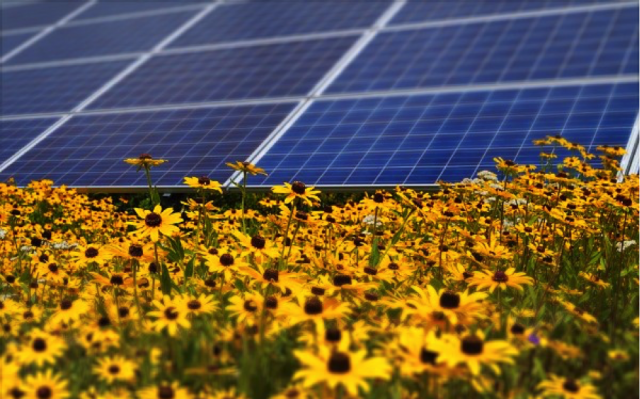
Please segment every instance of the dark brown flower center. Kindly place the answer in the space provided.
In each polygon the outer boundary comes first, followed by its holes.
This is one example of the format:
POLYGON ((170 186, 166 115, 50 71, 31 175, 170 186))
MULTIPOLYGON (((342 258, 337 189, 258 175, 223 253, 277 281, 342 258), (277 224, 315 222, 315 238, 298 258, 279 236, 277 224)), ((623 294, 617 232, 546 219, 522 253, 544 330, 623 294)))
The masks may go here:
POLYGON ((63 301, 62 299, 60 306, 62 310, 67 310, 71 308, 72 306, 72 301, 68 299, 64 299, 63 301))
POLYGON ((149 227, 156 227, 162 224, 162 218, 159 214, 152 212, 151 212, 145 216, 145 224, 149 227))
POLYGON ((90 258, 95 258, 99 254, 98 250, 92 247, 90 247, 86 249, 85 253, 85 257, 90 258))
POLYGON ((198 183, 201 185, 209 185, 211 181, 210 178, 206 177, 207 176, 203 176, 198 178, 198 183))
POLYGON ((512 326, 510 330, 512 334, 519 335, 523 334, 525 331, 525 327, 520 324, 517 323, 513 325, 512 326))
POLYGON ((8 391, 10 396, 15 399, 20 399, 26 395, 26 393, 18 388, 16 387, 15 387, 8 391))
POLYGON ((496 272, 495 272, 493 277, 493 281, 500 283, 503 283, 508 281, 508 275, 503 271, 498 271, 496 272))
POLYGON ((292 183, 291 190, 296 194, 300 195, 304 195, 306 191, 306 185, 303 183, 299 181, 296 181, 292 183))
POLYGON ((263 249, 264 248, 266 244, 266 240, 262 237, 258 235, 251 237, 251 245, 255 248, 259 249, 263 249))
POLYGON ((483 341, 479 337, 475 336, 466 336, 462 341, 461 349, 463 353, 470 355, 477 355, 482 353, 483 349, 483 341))
POLYGON ((365 273, 369 275, 376 275, 378 270, 370 267, 365 267, 364 270, 365 273))
POLYGON ((174 306, 169 306, 164 310, 164 314, 167 319, 170 320, 175 320, 178 318, 179 314, 177 310, 174 306))
POLYGON ((344 285, 352 284, 352 280, 350 276, 342 274, 338 274, 334 277, 333 282, 333 284, 338 287, 340 287, 344 285))
POLYGON ((50 387, 46 386, 40 386, 36 391, 36 395, 38 399, 47 399, 51 398, 53 393, 50 387))
POLYGON ((195 300, 191 300, 187 303, 187 307, 191 310, 197 310, 201 308, 202 306, 201 302, 199 300, 193 299, 195 300))
POLYGON ((244 303, 244 308, 245 310, 250 312, 254 312, 257 310, 257 306, 253 300, 246 300, 244 303))
POLYGON ((279 278, 279 274, 277 269, 269 268, 271 269, 266 269, 263 274, 263 278, 268 281, 278 282, 279 278))
POLYGON ((379 300, 379 296, 377 293, 373 292, 366 292, 364 295, 366 300, 374 302, 379 300))
POLYGON ((275 309, 278 307, 278 303, 277 298, 274 297, 274 296, 270 296, 266 298, 265 303, 265 307, 269 309, 275 309))
POLYGON ((139 157, 140 160, 143 160, 152 159, 152 156, 150 154, 146 153, 142 153, 139 157))
POLYGON ((143 254, 143 250, 142 246, 134 244, 131 244, 129 247, 128 254, 133 257, 141 257, 143 254))
POLYGON ((314 295, 324 295, 325 291, 325 289, 318 287, 313 287, 312 286, 311 291, 314 295))
POLYGON ((29 320, 27 319, 32 319, 34 317, 34 313, 30 310, 28 310, 23 313, 23 318, 29 320))
POLYGON ((312 297, 312 298, 307 299, 304 306, 304 310, 306 314, 310 315, 314 315, 321 314, 323 311, 323 305, 321 301, 316 297, 312 297))
POLYGON ((118 313, 121 318, 123 318, 128 317, 130 312, 128 307, 124 307, 124 306, 118 308, 118 313))
POLYGON ((301 211, 297 211, 295 215, 296 218, 304 221, 308 220, 309 216, 306 212, 301 211))
POLYGON ((328 363, 328 370, 333 373, 343 374, 349 372, 351 367, 349 355, 345 353, 341 352, 332 353, 328 363))
POLYGON ((41 338, 36 338, 33 342, 32 344, 32 348, 37 352, 42 352, 46 350, 47 348, 47 344, 45 340, 41 338))
POLYGON ((420 361, 425 364, 429 364, 434 365, 436 364, 436 360, 439 354, 436 352, 427 349, 423 347, 421 350, 420 355, 420 361))
POLYGON ((110 374, 114 374, 114 375, 119 373, 120 371, 120 367, 117 365, 111 365, 110 367, 109 365, 108 371, 110 374))
POLYGON ((397 263, 393 263, 393 262, 389 264, 388 267, 391 270, 399 270, 400 267, 399 266, 397 263))
POLYGON ((337 328, 327 328, 325 332, 325 340, 329 341, 330 342, 339 342, 341 339, 342 335, 341 331, 337 328))
POLYGON ((220 256, 220 262, 223 266, 228 267, 234 264, 234 259, 232 255, 227 253, 220 256))
POLYGON ((459 307, 460 303, 460 295, 451 291, 445 291, 440 297, 439 303, 442 308, 451 309, 455 309, 459 307))
POLYGON ((122 285, 124 282, 124 280, 122 276, 120 275, 113 275, 110 280, 110 283, 113 285, 122 285))
POLYGON ((567 379, 563 384, 563 389, 568 392, 575 393, 579 392, 580 388, 576 381, 572 379, 567 379))
POLYGON ((158 389, 157 393, 158 399, 173 399, 175 396, 174 390, 169 386, 160 386, 158 389))
POLYGON ((285 393, 285 397, 293 399, 294 398, 296 398, 300 396, 300 391, 294 388, 291 388, 285 393))
POLYGON ((381 193, 375 193, 373 197, 374 202, 379 203, 383 203, 384 201, 384 195, 381 193))
POLYGON ((48 270, 53 273, 56 273, 58 271, 58 267, 56 263, 52 263, 48 265, 48 270))

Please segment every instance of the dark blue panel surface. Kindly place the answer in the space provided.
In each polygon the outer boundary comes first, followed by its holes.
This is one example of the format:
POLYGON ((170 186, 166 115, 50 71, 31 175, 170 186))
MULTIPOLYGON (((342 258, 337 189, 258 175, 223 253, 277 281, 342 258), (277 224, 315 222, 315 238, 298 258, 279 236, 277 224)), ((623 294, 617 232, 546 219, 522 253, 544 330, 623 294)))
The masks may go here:
POLYGON ((550 135, 560 134, 570 140, 583 144, 590 150, 601 144, 625 146, 638 113, 638 83, 614 85, 597 85, 515 90, 454 93, 431 95, 365 98, 356 100, 316 101, 257 163, 269 173, 269 177, 253 178, 254 184, 271 185, 297 180, 310 184, 337 185, 360 185, 432 184, 439 180, 454 181, 473 176, 481 169, 494 169, 493 158, 498 156, 524 163, 539 164, 539 149, 531 141, 550 135))
POLYGON ((92 105, 93 109, 147 105, 174 104, 223 100, 272 97, 307 94, 356 40, 354 36, 341 38, 291 42, 279 44, 160 56, 153 58, 139 69, 106 93, 92 105))
POLYGON ((609 75, 638 74, 638 8, 630 7, 624 9, 502 21, 456 25, 436 28, 380 33, 348 67, 329 88, 328 92, 336 93, 504 82, 587 77, 609 75))
POLYGON ((48 178, 59 184, 79 186, 145 186, 146 181, 143 173, 136 172, 136 168, 122 162, 126 158, 136 158, 142 153, 148 153, 157 158, 168 159, 167 163, 152 170, 154 184, 183 186, 183 177, 206 175, 223 183, 233 172, 224 163, 245 160, 282 121, 293 108, 294 104, 268 105, 184 110, 81 116, 75 116, 2 172, 0 181, 14 175, 19 184, 25 184, 34 179, 48 178))
POLYGON ((114 62, 76 65, 2 72, 2 93, 0 114, 6 115, 69 111, 79 104, 124 68, 130 61, 114 62))
POLYGON ((195 11, 186 11, 154 16, 140 17, 107 22, 100 22, 59 28, 22 52, 11 60, 10 64, 17 64, 30 63, 95 56, 107 55, 131 52, 148 51, 183 24, 194 15, 195 11))
POLYGON ((0 164, 1 164, 30 142, 54 123, 57 119, 47 118, 45 119, 11 120, 7 121, 0 121, 0 164))
POLYGON ((1 37, 2 43, 2 56, 7 54, 16 48, 21 45, 36 34, 34 33, 26 33, 22 34, 4 35, 1 37))
POLYGON ((180 2, 160 1, 155 1, 139 2, 133 1, 101 2, 97 3, 76 17, 73 21, 88 19, 124 15, 133 13, 148 12, 170 9, 186 5, 197 4, 203 4, 201 3, 182 0, 180 2))
POLYGON ((245 3, 225 5, 217 8, 173 43, 171 47, 181 47, 195 45, 300 34, 370 27, 385 10, 389 7, 389 3, 379 2, 365 2, 343 3, 332 1, 324 2, 303 2, 245 3))
POLYGON ((56 23, 81 6, 81 2, 59 2, 55 3, 37 3, 3 8, 1 14, 2 30, 7 30, 25 28, 39 26, 51 25, 56 23))
POLYGON ((407 23, 412 23, 459 18, 494 15, 517 12, 535 11, 608 2, 612 0, 520 0, 516 1, 510 0, 477 0, 473 1, 459 0, 437 0, 425 1, 409 1, 392 20, 391 25, 407 23))

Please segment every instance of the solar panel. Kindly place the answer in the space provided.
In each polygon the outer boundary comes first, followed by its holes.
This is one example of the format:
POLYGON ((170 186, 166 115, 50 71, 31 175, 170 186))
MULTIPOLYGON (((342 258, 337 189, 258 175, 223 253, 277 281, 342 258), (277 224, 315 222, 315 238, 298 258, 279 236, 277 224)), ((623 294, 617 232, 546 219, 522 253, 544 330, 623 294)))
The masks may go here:
POLYGON ((30 180, 44 178, 53 179, 56 183, 78 186, 146 186, 145 175, 136 172, 135 167, 125 164, 123 158, 137 157, 142 153, 148 153, 157 158, 166 158, 169 162, 153 171, 154 182, 162 186, 182 186, 183 177, 207 175, 222 182, 231 176, 231 170, 224 163, 246 159, 290 112, 295 104, 279 104, 217 108, 75 116, 2 172, 0 176, 0 181, 15 175, 18 184, 27 184, 30 180))
POLYGON ((147 51, 184 23, 194 15, 196 11, 186 11, 160 15, 125 19, 121 20, 64 27, 57 29, 12 59, 8 64, 16 64, 33 63, 75 58, 107 55, 131 52, 147 51))
POLYGON ((5 55, 12 51, 16 48, 21 45, 33 36, 34 36, 34 33, 23 33, 25 34, 20 34, 2 35, 1 38, 2 42, 1 49, 2 55, 5 55))
POLYGON ((41 119, 9 120, 0 120, 0 165, 22 148, 43 132, 57 120, 54 118, 43 118, 41 119))
POLYGON ((2 25, 2 30, 9 30, 49 25, 55 23, 83 5, 79 2, 52 2, 50 3, 37 3, 6 8, 2 9, 1 15, 2 25))
POLYGON ((540 148, 533 146, 532 141, 553 134, 560 134, 569 140, 586 144, 589 149, 602 144, 625 146, 638 112, 638 84, 596 85, 510 90, 445 93, 427 95, 331 100, 317 100, 256 164, 270 172, 269 177, 252 178, 255 185, 280 184, 284 181, 301 180, 308 184, 341 186, 358 185, 429 185, 441 180, 454 181, 473 176, 480 170, 493 168, 493 158, 498 156, 524 163, 539 163, 540 148))
POLYGON ((2 71, 2 80, 1 114, 5 116, 23 114, 70 111, 82 101, 125 67, 130 61, 111 62, 19 70, 20 71, 2 71))
POLYGON ((409 1, 396 16, 391 21, 391 25, 421 22, 459 18, 485 16, 496 15, 507 13, 546 10, 599 3, 609 2, 609 0, 546 0, 524 1, 502 0, 477 0, 472 2, 464 1, 419 1, 409 1))
POLYGON ((126 2, 100 2, 94 5, 76 17, 73 21, 97 18, 120 16, 135 13, 150 12, 162 10, 166 10, 192 4, 202 4, 202 2, 192 2, 183 0, 179 2, 160 2, 156 1, 150 2, 134 2, 130 1, 126 2))
POLYGON ((366 28, 372 25, 383 12, 388 8, 389 4, 383 2, 355 3, 320 2, 298 3, 285 2, 265 3, 259 3, 234 4, 221 6, 193 27, 172 44, 172 47, 179 47, 262 38, 360 28, 366 28))
POLYGON ((457 25, 432 28, 380 33, 330 87, 327 92, 338 93, 488 83, 630 74, 638 74, 638 8, 623 9, 457 25))
POLYGON ((316 84, 356 40, 353 36, 328 39, 291 42, 287 43, 199 52, 165 55, 153 58, 134 73, 107 92, 91 105, 92 109, 152 105, 191 103, 224 100, 304 95, 316 84))

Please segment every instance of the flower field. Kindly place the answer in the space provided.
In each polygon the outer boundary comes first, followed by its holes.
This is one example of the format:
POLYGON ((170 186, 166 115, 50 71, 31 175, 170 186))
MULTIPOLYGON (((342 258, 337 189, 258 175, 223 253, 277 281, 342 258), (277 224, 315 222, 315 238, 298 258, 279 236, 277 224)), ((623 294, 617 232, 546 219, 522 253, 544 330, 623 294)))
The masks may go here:
POLYGON ((298 181, 274 187, 269 195, 251 193, 245 188, 255 174, 269 172, 243 162, 228 165, 244 176, 236 187, 241 196, 237 206, 229 206, 219 183, 203 176, 184 178, 193 191, 179 206, 168 205, 153 186, 154 171, 165 163, 146 154, 127 161, 148 177, 149 194, 140 207, 127 204, 129 200, 85 195, 47 181, 32 182, 26 189, 0 182, 0 381, 0 397, 17 399, 100 398, 178 399, 287 398, 558 398, 581 399, 638 397, 638 175, 618 177, 622 149, 605 147, 594 154, 557 136, 537 142, 543 149, 540 165, 520 165, 497 157, 497 168, 461 182, 442 183, 439 191, 423 192, 403 187, 361 195, 342 202, 298 181), (555 149, 562 147, 576 154, 553 166, 555 149))

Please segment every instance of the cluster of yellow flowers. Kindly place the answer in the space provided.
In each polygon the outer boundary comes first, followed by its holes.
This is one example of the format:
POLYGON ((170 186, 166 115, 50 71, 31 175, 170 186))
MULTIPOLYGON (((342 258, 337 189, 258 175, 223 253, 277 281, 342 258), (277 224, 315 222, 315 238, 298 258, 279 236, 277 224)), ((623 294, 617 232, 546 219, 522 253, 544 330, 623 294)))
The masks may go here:
POLYGON ((535 167, 497 158, 498 173, 483 171, 474 179, 441 185, 440 191, 422 192, 399 186, 394 192, 378 191, 341 203, 298 181, 274 187, 269 195, 250 194, 245 187, 248 178, 266 171, 244 162, 229 164, 243 180, 235 185, 242 196, 240 207, 218 208, 224 198, 221 185, 205 176, 184 178, 197 194, 176 206, 164 205, 152 184, 152 169, 164 163, 147 154, 126 161, 143 169, 149 180, 149 208, 125 209, 127 200, 91 197, 46 181, 32 182, 26 189, 0 183, 0 397, 13 399, 104 398, 174 399, 289 398, 551 398, 588 399, 638 396, 638 176, 620 176, 618 162, 622 149, 601 147, 600 167, 591 166, 588 151, 559 137, 547 137, 540 145, 565 147, 577 153, 552 167, 553 151, 542 154, 543 164, 535 167))

